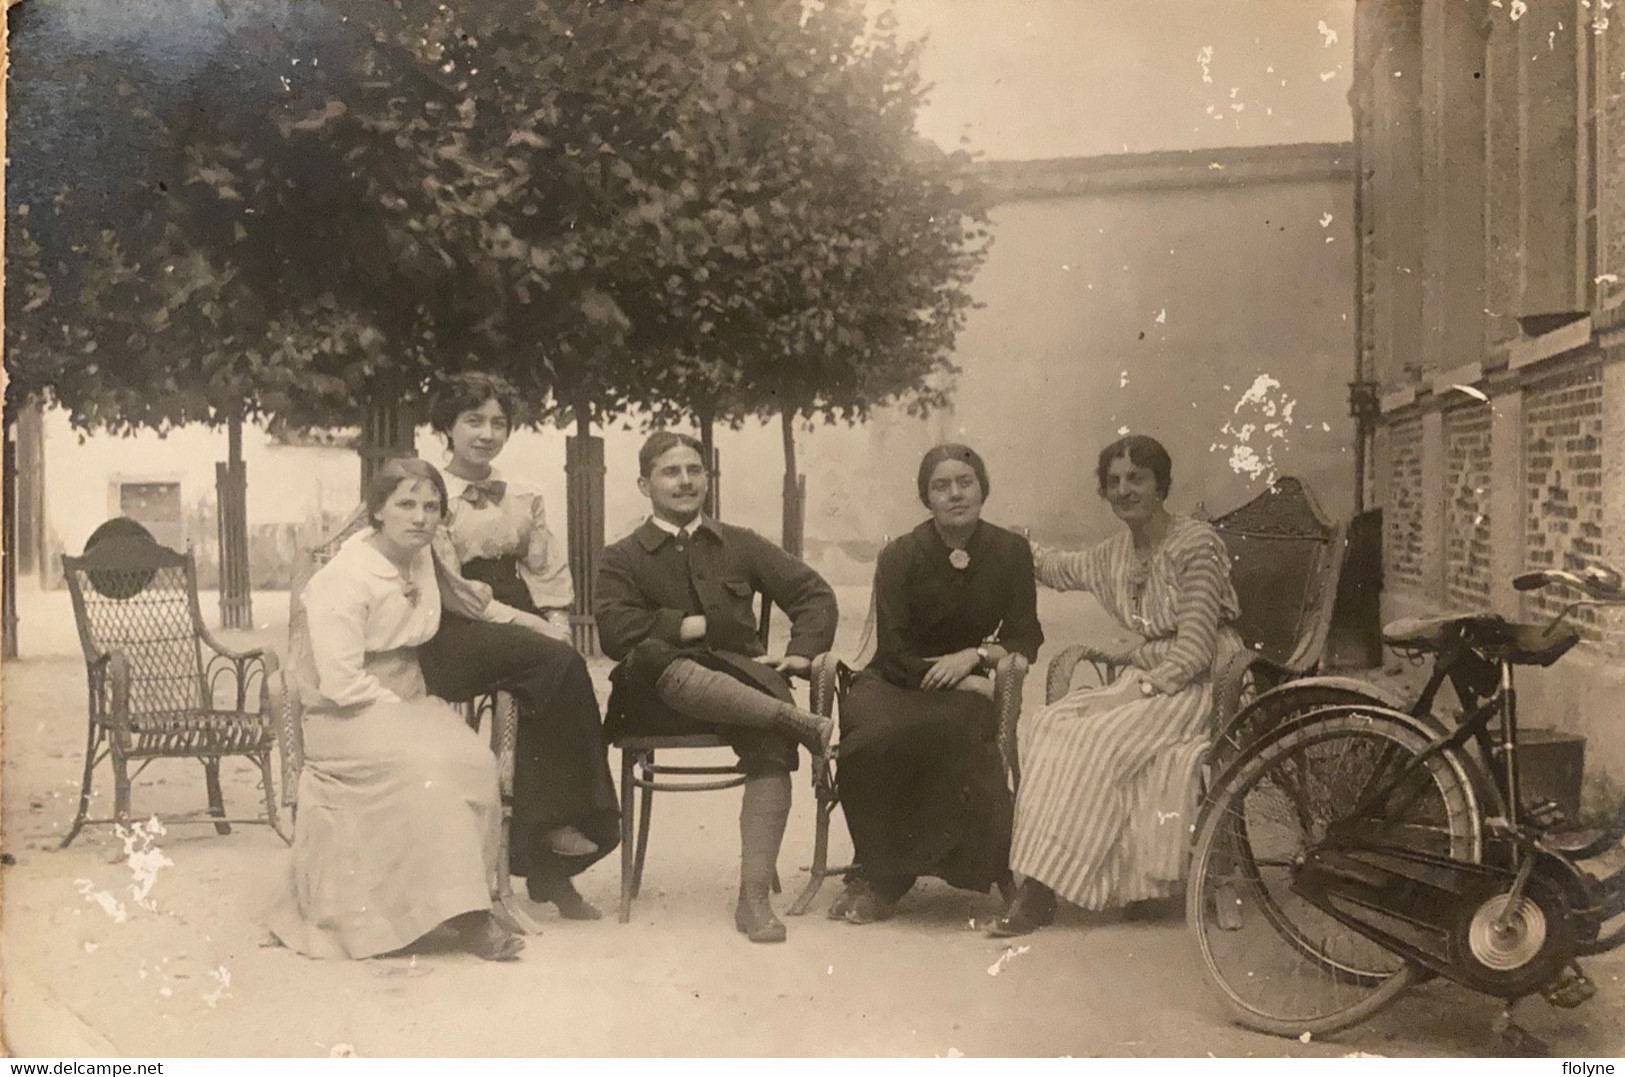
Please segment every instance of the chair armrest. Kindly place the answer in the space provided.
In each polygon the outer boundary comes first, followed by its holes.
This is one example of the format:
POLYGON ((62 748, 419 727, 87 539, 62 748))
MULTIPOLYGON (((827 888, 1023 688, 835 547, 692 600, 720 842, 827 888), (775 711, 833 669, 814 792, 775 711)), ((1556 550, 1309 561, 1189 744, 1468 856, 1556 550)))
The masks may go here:
POLYGON ((258 648, 247 651, 236 651, 219 647, 205 634, 204 641, 217 652, 207 660, 203 671, 207 700, 212 705, 218 683, 223 678, 229 678, 234 695, 234 706, 237 711, 247 713, 252 680, 257 674, 262 680, 261 694, 263 698, 263 682, 279 668, 278 654, 270 648, 258 648))
MULTIPOLYGON (((833 717, 837 698, 839 662, 833 652, 822 652, 813 659, 808 675, 810 686, 809 708, 813 713, 826 717, 833 717)), ((810 755, 811 780, 816 801, 822 805, 832 805, 838 798, 833 764, 838 753, 838 745, 832 743, 829 754, 825 756, 810 755)))
POLYGON ((1263 659, 1243 649, 1233 654, 1213 673, 1213 698, 1212 721, 1209 732, 1209 737, 1216 737, 1239 711, 1248 673, 1263 659))
POLYGON ((1272 660, 1260 654, 1248 653, 1248 667, 1252 670, 1254 678, 1258 683, 1260 692, 1314 673, 1319 663, 1300 670, 1272 660))
POLYGON ((1018 727, 1023 695, 1024 684, 1030 664, 1025 656, 1018 653, 1008 653, 998 662, 994 670, 994 699, 997 722, 999 748, 1014 790, 1019 784, 1018 727))
POLYGON ((228 647, 221 643, 206 626, 199 625, 198 629, 200 636, 210 649, 220 656, 233 660, 249 659, 263 656, 272 649, 262 647, 243 651, 239 651, 228 647))
POLYGON ((273 669, 266 677, 267 698, 271 706, 277 741, 281 757, 282 805, 291 808, 296 807, 298 780, 304 761, 304 747, 302 721, 303 709, 281 669, 273 669))
POLYGON ((1109 684, 1128 664, 1128 655, 1085 644, 1075 644, 1065 648, 1049 662, 1046 681, 1046 702, 1053 703, 1070 691, 1072 679, 1079 664, 1085 660, 1092 664, 1103 685, 1109 684))
POLYGON ((832 652, 822 652, 814 658, 809 674, 810 688, 810 710, 822 716, 832 716, 834 712, 837 678, 838 661, 832 652))

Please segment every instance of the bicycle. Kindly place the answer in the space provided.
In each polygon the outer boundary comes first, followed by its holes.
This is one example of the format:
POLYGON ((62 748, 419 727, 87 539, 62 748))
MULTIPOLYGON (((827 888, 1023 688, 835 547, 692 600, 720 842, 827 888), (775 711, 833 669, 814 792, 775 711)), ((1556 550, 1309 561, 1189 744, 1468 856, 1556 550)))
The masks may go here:
POLYGON ((1205 977, 1237 1021, 1258 1031, 1291 1036, 1329 1034, 1366 1020, 1414 984, 1436 974, 1510 1003, 1537 991, 1558 1006, 1579 1006, 1596 992, 1576 960, 1625 943, 1625 925, 1604 934, 1608 922, 1625 914, 1625 868, 1598 876, 1585 864, 1625 840, 1625 803, 1600 827, 1580 827, 1549 802, 1527 807, 1520 797, 1515 665, 1552 666, 1581 639, 1568 618, 1581 607, 1625 605, 1625 580, 1612 568, 1598 566, 1579 573, 1544 570, 1515 578, 1518 591, 1562 585, 1582 592, 1545 624, 1519 624, 1488 613, 1399 622, 1384 629, 1385 642, 1403 652, 1433 656, 1432 675, 1408 710, 1366 698, 1292 713, 1239 752, 1217 775, 1197 829, 1187 893, 1187 917, 1201 952, 1205 977), (1433 714, 1435 698, 1448 681, 1464 710, 1453 727, 1433 714))

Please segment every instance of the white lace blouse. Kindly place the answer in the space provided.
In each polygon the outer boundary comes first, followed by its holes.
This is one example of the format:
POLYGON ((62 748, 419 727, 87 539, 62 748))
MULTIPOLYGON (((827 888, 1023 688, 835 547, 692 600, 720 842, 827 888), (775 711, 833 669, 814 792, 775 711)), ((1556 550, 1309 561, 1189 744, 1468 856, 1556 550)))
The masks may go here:
MULTIPOLYGON (((566 610, 574 603, 573 587, 565 544, 556 537, 548 526, 543 496, 537 486, 523 479, 509 478, 495 469, 485 483, 473 483, 444 471, 450 511, 441 535, 440 551, 449 561, 447 568, 455 569, 474 558, 517 557, 517 570, 538 610, 566 610), (503 484, 501 501, 469 492, 470 487, 495 482, 503 484)), ((489 604, 480 618, 489 621, 512 621, 513 609, 489 597, 489 587, 474 581, 466 581, 477 592, 483 592, 489 604)))

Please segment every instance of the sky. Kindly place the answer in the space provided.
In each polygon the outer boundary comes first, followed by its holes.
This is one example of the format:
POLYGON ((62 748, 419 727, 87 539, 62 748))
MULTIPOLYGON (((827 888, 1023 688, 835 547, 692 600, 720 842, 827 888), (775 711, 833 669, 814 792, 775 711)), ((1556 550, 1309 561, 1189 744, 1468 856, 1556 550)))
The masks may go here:
POLYGON ((918 124, 921 133, 942 146, 1009 160, 1300 142, 1342 142, 1353 138, 1348 97, 1351 81, 1354 0, 888 0, 876 0, 875 12, 890 5, 906 38, 928 37, 920 68, 935 88, 918 124))

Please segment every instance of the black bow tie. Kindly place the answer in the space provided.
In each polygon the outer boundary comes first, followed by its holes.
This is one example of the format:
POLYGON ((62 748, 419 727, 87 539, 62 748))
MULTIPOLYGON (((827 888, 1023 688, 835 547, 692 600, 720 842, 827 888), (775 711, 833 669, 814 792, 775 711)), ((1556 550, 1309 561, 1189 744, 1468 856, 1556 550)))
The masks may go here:
POLYGON ((469 483, 461 496, 475 508, 482 508, 487 504, 500 505, 505 495, 506 485, 504 480, 488 479, 469 483))

